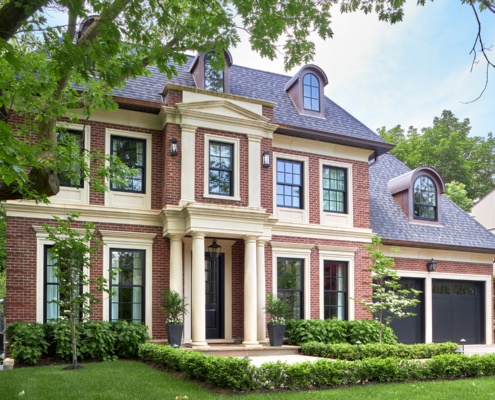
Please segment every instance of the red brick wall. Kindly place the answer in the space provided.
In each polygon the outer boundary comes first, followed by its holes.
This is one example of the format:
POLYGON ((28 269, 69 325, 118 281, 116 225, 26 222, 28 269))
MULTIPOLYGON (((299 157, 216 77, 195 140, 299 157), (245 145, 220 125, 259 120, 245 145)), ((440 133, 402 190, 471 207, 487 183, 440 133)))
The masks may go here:
POLYGON ((261 144, 261 153, 268 151, 270 154, 270 167, 266 168, 262 166, 261 169, 261 204, 262 208, 266 209, 266 212, 270 214, 273 213, 273 195, 274 197, 273 188, 273 169, 277 167, 274 162, 272 143, 272 139, 262 139, 261 144))
POLYGON ((274 109, 273 107, 265 106, 263 104, 262 109, 262 115, 265 117, 270 119, 270 121, 273 121, 274 117, 274 109))
POLYGON ((244 337, 244 240, 237 240, 232 249, 232 337, 235 339, 244 337))
MULTIPOLYGON (((6 300, 7 306, 7 322, 21 321, 34 322, 36 317, 36 234, 32 227, 39 226, 46 223, 53 224, 53 220, 48 220, 29 218, 7 217, 7 296, 6 300)), ((152 305, 153 337, 162 339, 165 335, 165 322, 161 306, 163 289, 168 287, 170 250, 169 240, 162 237, 161 228, 156 227, 103 223, 96 223, 97 229, 133 232, 157 233, 152 245, 153 259, 152 267, 153 277, 152 283, 147 282, 147 290, 152 290, 152 305)), ((90 272, 92 279, 103 275, 103 251, 101 247, 93 257, 93 267, 90 272)), ((102 317, 102 304, 97 304, 90 318, 99 321, 102 317)), ((83 223, 77 222, 73 227, 81 227, 83 223)), ((104 301, 109 301, 107 294, 104 301)), ((97 297, 102 298, 101 293, 97 297)))
MULTIPOLYGON (((164 193, 162 206, 171 205, 178 205, 181 198, 181 161, 183 153, 180 151, 182 143, 181 142, 181 134, 180 127, 177 125, 168 124, 165 129, 165 136, 163 150, 165 157, 164 179, 163 192, 164 193), (176 156, 170 156, 170 144, 172 138, 177 139, 179 151, 176 156)), ((183 156, 187 158, 187 154, 183 156)))
MULTIPOLYGON (((436 272, 442 273, 484 275, 491 275, 493 266, 490 264, 457 262, 449 261, 438 261, 436 268, 436 272)), ((416 271, 425 272, 427 267, 426 266, 429 259, 417 259, 395 258, 395 265, 398 270, 416 271)))
MULTIPOLYGON (((241 206, 248 206, 248 138, 244 135, 232 133, 228 133, 200 128, 196 129, 195 168, 195 198, 197 202, 213 204, 217 204, 241 206), (205 179, 208 179, 208 171, 205 171, 204 163, 205 151, 205 134, 211 134, 228 138, 235 138, 239 140, 239 160, 240 178, 239 187, 241 200, 237 201, 207 198, 203 197, 204 191, 204 185, 205 179)), ((234 180, 238 176, 234 170, 234 180)))
POLYGON ((183 98, 182 94, 183 92, 182 91, 172 90, 168 90, 166 97, 166 105, 170 107, 174 107, 177 103, 182 103, 182 98, 183 98))
MULTIPOLYGON (((321 178, 320 167, 320 160, 327 160, 330 164, 333 160, 352 164, 353 182, 352 192, 353 196, 354 227, 359 228, 370 228, 369 205, 369 175, 368 164, 369 163, 332 157, 328 157, 302 152, 276 148, 275 150, 279 153, 308 157, 309 159, 309 182, 304 182, 304 190, 309 190, 309 204, 303 207, 309 209, 309 221, 313 224, 320 224, 320 211, 322 207, 320 203, 321 178)), ((272 190, 273 186, 273 181, 268 189, 268 182, 262 181, 262 191, 272 190)), ((273 159, 273 167, 269 168, 277 168, 273 159)))

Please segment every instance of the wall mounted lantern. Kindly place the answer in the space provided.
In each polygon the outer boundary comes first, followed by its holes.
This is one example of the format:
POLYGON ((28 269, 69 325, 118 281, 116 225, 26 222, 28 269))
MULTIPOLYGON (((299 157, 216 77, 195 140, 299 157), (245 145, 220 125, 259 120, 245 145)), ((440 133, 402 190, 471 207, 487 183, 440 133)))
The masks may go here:
POLYGON ((213 239, 213 243, 209 246, 208 247, 208 253, 211 260, 217 260, 219 256, 221 250, 221 246, 217 244, 216 239, 213 239))
POLYGON ((434 272, 436 270, 436 266, 438 262, 432 258, 431 260, 427 262, 427 268, 428 272, 434 272))
POLYGON ((264 151, 262 157, 262 163, 263 167, 267 168, 270 167, 270 152, 266 151, 264 151))
POLYGON ((176 138, 172 138, 170 142, 170 153, 173 157, 174 156, 178 154, 178 141, 176 138))

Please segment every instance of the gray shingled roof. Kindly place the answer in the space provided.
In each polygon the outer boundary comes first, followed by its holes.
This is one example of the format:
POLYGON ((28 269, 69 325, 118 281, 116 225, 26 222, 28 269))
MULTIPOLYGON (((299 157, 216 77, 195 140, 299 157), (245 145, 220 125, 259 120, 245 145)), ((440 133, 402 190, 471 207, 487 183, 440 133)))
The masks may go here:
MULTIPOLYGON (((310 116, 300 115, 283 87, 292 77, 244 67, 232 65, 230 69, 230 94, 274 102, 278 105, 274 110, 274 123, 323 132, 341 135, 356 139, 373 141, 379 144, 386 143, 382 138, 348 113, 330 99, 325 96, 325 119, 310 116)), ((150 68, 151 76, 129 80, 124 88, 120 90, 115 90, 115 96, 154 102, 162 102, 161 94, 166 83, 169 82, 187 86, 196 87, 189 69, 194 57, 189 57, 188 63, 178 68, 178 75, 169 80, 155 68, 150 68)))
POLYGON ((443 245, 495 250, 495 236, 488 231, 479 223, 442 194, 440 205, 442 207, 441 222, 442 226, 410 223, 399 205, 388 190, 388 181, 411 170, 391 154, 383 154, 370 167, 370 201, 371 227, 374 232, 383 239, 398 241, 422 242, 424 246, 429 243, 433 245, 443 245))

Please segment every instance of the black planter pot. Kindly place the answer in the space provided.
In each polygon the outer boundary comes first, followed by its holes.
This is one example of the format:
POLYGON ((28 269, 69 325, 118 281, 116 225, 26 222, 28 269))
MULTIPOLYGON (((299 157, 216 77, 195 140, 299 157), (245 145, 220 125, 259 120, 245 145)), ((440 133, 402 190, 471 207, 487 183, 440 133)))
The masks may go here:
POLYGON ((167 335, 170 346, 175 347, 180 347, 182 338, 183 326, 183 324, 167 324, 167 335))
POLYGON ((286 325, 284 324, 268 324, 267 326, 269 337, 269 342, 270 346, 282 346, 286 325))

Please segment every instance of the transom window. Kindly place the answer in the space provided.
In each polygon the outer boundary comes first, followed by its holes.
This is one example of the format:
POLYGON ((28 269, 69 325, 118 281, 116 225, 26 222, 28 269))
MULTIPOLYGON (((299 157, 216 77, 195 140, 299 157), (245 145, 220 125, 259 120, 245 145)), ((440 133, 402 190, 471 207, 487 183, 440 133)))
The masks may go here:
POLYGON ((126 321, 136 323, 144 322, 145 268, 145 250, 110 249, 111 270, 113 274, 111 278, 110 289, 112 293, 110 301, 110 321, 126 321))
POLYGON ((129 192, 145 193, 145 184, 146 176, 145 171, 146 159, 145 161, 146 147, 146 141, 143 139, 130 138, 126 137, 112 136, 111 139, 111 154, 119 157, 124 164, 136 171, 136 174, 128 178, 126 183, 119 183, 111 180, 111 189, 114 190, 129 192))
POLYGON ((323 169, 323 210, 327 212, 347 213, 347 170, 343 168, 324 166, 323 169))
MULTIPOLYGON (((60 186, 66 187, 83 188, 84 186, 84 181, 81 174, 81 165, 76 161, 68 166, 68 171, 64 172, 64 171, 57 173, 59 180, 60 186)), ((84 137, 82 131, 74 130, 64 130, 60 129, 62 130, 58 130, 56 134, 59 145, 67 146, 68 140, 70 139, 74 140, 79 150, 77 156, 83 153, 84 149, 84 137)))
POLYGON ((346 262, 324 261, 324 319, 335 318, 342 320, 347 319, 347 271, 348 267, 346 262))
POLYGON ((296 208, 303 208, 302 194, 303 190, 303 163, 299 161, 286 160, 282 159, 277 159, 277 206, 296 208))
POLYGON ((209 142, 209 194, 232 196, 233 194, 233 144, 214 142, 209 142))
POLYGON ((320 94, 319 81, 314 74, 309 73, 304 76, 303 85, 303 105, 304 109, 319 112, 320 110, 320 94))
POLYGON ((218 92, 224 92, 224 75, 223 71, 214 69, 210 61, 214 54, 213 52, 210 52, 205 55, 204 62, 204 87, 206 90, 210 90, 218 92))
POLYGON ((303 310, 303 277, 304 259, 281 258, 277 258, 277 296, 280 298, 286 298, 292 310, 292 318, 297 319, 304 319, 303 310))
POLYGON ((414 219, 437 220, 437 189, 435 184, 431 178, 423 175, 417 178, 414 184, 413 203, 414 201, 414 219))

